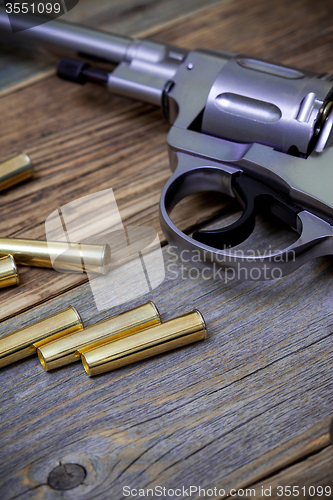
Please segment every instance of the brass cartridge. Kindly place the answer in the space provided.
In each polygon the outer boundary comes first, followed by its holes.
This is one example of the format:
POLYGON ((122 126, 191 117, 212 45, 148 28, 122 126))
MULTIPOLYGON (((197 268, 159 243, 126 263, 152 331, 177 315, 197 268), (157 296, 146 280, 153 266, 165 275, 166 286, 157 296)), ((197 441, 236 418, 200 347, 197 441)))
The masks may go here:
POLYGON ((21 153, 5 161, 0 164, 0 192, 30 178, 33 176, 33 170, 31 162, 29 157, 25 154, 21 153))
POLYGON ((109 245, 69 244, 61 242, 51 242, 35 240, 7 238, 0 238, 0 256, 11 254, 17 264, 36 267, 52 268, 55 261, 57 271, 72 272, 92 271, 96 273, 106 275, 110 267, 111 257, 111 251, 109 245))
POLYGON ((6 335, 0 339, 0 367, 3 367, 16 361, 20 360, 33 354, 37 349, 32 345, 38 341, 40 346, 47 341, 47 337, 52 336, 52 338, 59 338, 63 336, 83 329, 82 321, 79 314, 75 308, 71 306, 65 309, 43 319, 28 326, 6 335))
POLYGON ((81 358, 85 369, 88 375, 92 376, 119 368, 127 365, 153 356, 206 338, 206 325, 203 317, 198 310, 194 311, 166 322, 157 326, 145 330, 125 338, 115 340, 98 347, 81 351, 81 358))
POLYGON ((85 328, 81 331, 73 334, 61 339, 53 341, 49 339, 50 343, 42 346, 35 344, 40 361, 45 370, 48 371, 80 360, 80 354, 75 354, 78 350, 82 350, 87 346, 99 346, 113 339, 119 339, 150 327, 161 323, 160 315, 155 305, 150 301, 145 304, 85 328))
POLYGON ((0 258, 0 288, 3 288, 19 284, 19 277, 15 262, 12 256, 10 255, 0 258))

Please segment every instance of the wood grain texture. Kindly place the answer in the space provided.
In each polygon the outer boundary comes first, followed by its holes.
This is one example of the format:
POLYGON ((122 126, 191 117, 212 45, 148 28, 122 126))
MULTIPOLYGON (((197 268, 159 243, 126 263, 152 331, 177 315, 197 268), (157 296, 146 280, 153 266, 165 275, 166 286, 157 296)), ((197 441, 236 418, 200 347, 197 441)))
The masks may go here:
MULTIPOLYGON (((175 265, 170 249, 166 244, 163 251, 167 274, 165 281, 153 292, 102 313, 97 311, 89 284, 80 282, 81 278, 45 270, 22 269, 22 287, 2 292, 0 336, 72 304, 78 308, 87 325, 150 299, 155 301, 164 320, 199 307, 208 323, 208 341, 92 379, 87 378, 79 363, 51 373, 44 372, 35 357, 1 370, 0 421, 0 499, 121 499, 123 486, 139 487, 200 485, 205 488, 218 487, 226 490, 269 481, 282 469, 286 481, 302 478, 292 464, 313 454, 319 461, 310 470, 327 469, 328 432, 333 406, 333 384, 331 373, 333 355, 332 332, 332 258, 314 260, 292 275, 275 282, 258 283, 197 278, 197 273, 187 266, 175 265), (62 492, 51 489, 47 484, 48 474, 60 463, 80 463, 88 471, 84 483, 73 490, 62 492)), ((36 180, 2 194, 1 235, 44 238, 44 219, 56 208, 74 199, 107 187, 113 187, 125 223, 148 224, 158 230, 157 207, 160 190, 170 174, 165 145, 167 128, 154 108, 112 97, 92 86, 81 88, 50 78, 1 99, 2 119, 7 128, 0 138, 0 149, 4 158, 19 149, 25 149, 33 158, 36 168, 36 180)), ((297 1, 293 3, 236 0, 193 15, 156 32, 156 38, 190 47, 203 46, 247 52, 320 71, 331 70, 332 29, 329 17, 330 2, 297 1)), ((214 204, 205 208, 201 198, 175 213, 175 219, 186 232, 211 220, 214 204), (195 208, 201 210, 199 221, 194 212, 195 208)), ((281 226, 277 233, 261 219, 250 243, 260 246, 268 234, 273 246, 290 240, 281 226)))
MULTIPOLYGON (((2 195, 3 217, 0 223, 0 231, 3 236, 11 236, 44 239, 44 221, 53 210, 75 199, 108 187, 112 187, 125 224, 147 224, 159 230, 158 215, 158 202, 161 190, 170 173, 165 142, 169 126, 162 121, 159 111, 151 107, 109 95, 105 90, 90 85, 80 87, 53 77, 1 99, 2 119, 7 128, 0 138, 0 149, 3 159, 21 149, 30 154, 35 165, 37 179, 2 195)), ((299 1, 291 7, 286 2, 270 4, 261 0, 250 5, 244 0, 235 2, 223 2, 217 6, 204 9, 199 15, 195 13, 151 34, 161 41, 193 48, 200 46, 246 52, 319 71, 333 71, 333 66, 329 67, 333 35, 333 29, 329 20, 330 2, 322 2, 319 7, 308 1, 299 1), (313 47, 320 47, 320 59, 313 54, 313 47), (295 24, 295 11, 298 15, 299 25, 295 24), (317 25, 323 27, 319 33, 317 25)), ((18 289, 4 291, 0 318, 5 318, 42 302, 84 281, 80 276, 58 275, 39 270, 22 269, 22 286, 18 289)), ((202 200, 195 211, 191 204, 187 212, 182 214, 187 226, 192 227, 208 219, 208 214, 217 213, 214 209, 215 198, 207 208, 202 200)))
MULTIPOLYGON (((225 285, 217 280, 174 279, 173 258, 165 248, 165 258, 168 278, 157 290, 134 301, 131 306, 150 298, 156 302, 164 320, 198 307, 203 313, 209 327, 208 341, 92 379, 87 377, 79 363, 51 373, 45 373, 35 358, 2 370, 1 423, 2 462, 0 469, 3 497, 8 500, 22 494, 28 498, 60 498, 59 493, 44 485, 49 472, 58 464, 74 461, 83 465, 90 471, 85 482, 75 490, 75 498, 104 498, 111 489, 113 499, 122 498, 122 486, 143 487, 161 484, 167 487, 196 484, 206 487, 230 488, 249 484, 300 458, 327 446, 333 390, 330 372, 333 355, 330 281, 333 269, 323 260, 307 264, 304 274, 298 273, 277 282, 260 283, 234 282, 225 285), (313 296, 323 297, 320 307, 313 303, 313 296)), ((20 325, 71 304, 79 308, 86 325, 105 317, 107 313, 97 313, 88 286, 83 286, 15 319, 20 325)), ((12 320, 2 324, 3 334, 14 324, 12 320)), ((126 304, 112 313, 126 309, 126 304)))

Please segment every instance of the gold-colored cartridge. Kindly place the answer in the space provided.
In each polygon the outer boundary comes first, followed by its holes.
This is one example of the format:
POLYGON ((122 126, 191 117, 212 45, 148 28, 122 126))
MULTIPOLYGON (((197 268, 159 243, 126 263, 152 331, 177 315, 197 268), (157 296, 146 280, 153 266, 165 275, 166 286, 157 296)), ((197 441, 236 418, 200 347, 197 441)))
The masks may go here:
POLYGON ((30 179, 33 175, 33 170, 30 158, 24 153, 21 153, 1 163, 0 164, 0 191, 7 189, 23 181, 30 179))
POLYGON ((203 317, 198 310, 194 311, 138 333, 122 339, 112 341, 101 346, 90 349, 81 350, 81 358, 85 369, 88 375, 93 376, 105 372, 116 369, 170 350, 175 349, 206 338, 206 325, 203 317))
POLYGON ((84 349, 87 346, 99 346, 113 339, 118 339, 138 332, 145 329, 161 323, 160 315, 155 305, 150 301, 145 304, 85 328, 81 331, 54 341, 42 346, 35 344, 40 361, 45 370, 48 371, 80 360, 80 354, 75 355, 76 351, 84 349))
POLYGON ((49 268, 55 267, 58 271, 67 272, 77 272, 90 271, 99 274, 105 275, 109 271, 111 259, 111 251, 109 245, 95 245, 74 243, 54 242, 24 239, 4 238, 0 238, 0 256, 11 254, 18 265, 49 268))
POLYGON ((41 347, 50 335, 54 339, 83 329, 82 321, 79 314, 75 308, 71 306, 30 325, 8 334, 0 339, 0 368, 31 355, 37 350, 33 345, 36 341, 41 347))
POLYGON ((11 255, 7 255, 7 256, 0 258, 0 288, 3 288, 11 286, 18 285, 19 283, 19 277, 15 262, 11 255))

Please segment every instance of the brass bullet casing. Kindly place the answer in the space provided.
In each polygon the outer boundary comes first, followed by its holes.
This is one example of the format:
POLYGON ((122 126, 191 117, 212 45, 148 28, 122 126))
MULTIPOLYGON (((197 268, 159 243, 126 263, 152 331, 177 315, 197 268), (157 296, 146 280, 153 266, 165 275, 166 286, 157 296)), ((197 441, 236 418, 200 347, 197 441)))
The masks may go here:
POLYGON ((79 314, 75 308, 71 306, 65 309, 43 319, 28 326, 6 335, 0 339, 0 367, 3 367, 16 361, 20 360, 33 354, 37 349, 32 345, 37 342, 42 345, 46 342, 48 337, 57 338, 64 336, 83 329, 82 321, 79 314))
POLYGON ((111 259, 111 251, 109 245, 69 244, 61 242, 50 242, 35 240, 7 238, 0 238, 0 257, 8 254, 12 255, 17 264, 36 267, 53 268, 52 263, 56 261, 56 267, 58 271, 73 272, 91 271, 96 273, 105 275, 109 271, 111 259))
POLYGON ((203 317, 198 310, 194 311, 138 333, 122 339, 112 341, 104 345, 81 352, 81 358, 85 369, 88 375, 92 376, 119 368, 127 365, 153 356, 206 338, 206 325, 203 317))
POLYGON ((7 256, 0 258, 0 288, 3 288, 11 286, 18 285, 19 283, 19 277, 15 262, 11 255, 7 255, 7 256))
POLYGON ((47 371, 75 362, 80 360, 80 354, 75 354, 77 351, 82 350, 87 346, 99 346, 113 339, 118 339, 135 333, 161 323, 160 315, 155 305, 150 301, 145 304, 107 319, 85 328, 81 331, 41 346, 35 344, 39 358, 43 367, 47 371))
POLYGON ((30 158, 25 154, 21 153, 1 163, 0 164, 0 191, 7 189, 21 182, 31 178, 33 175, 33 170, 30 158))

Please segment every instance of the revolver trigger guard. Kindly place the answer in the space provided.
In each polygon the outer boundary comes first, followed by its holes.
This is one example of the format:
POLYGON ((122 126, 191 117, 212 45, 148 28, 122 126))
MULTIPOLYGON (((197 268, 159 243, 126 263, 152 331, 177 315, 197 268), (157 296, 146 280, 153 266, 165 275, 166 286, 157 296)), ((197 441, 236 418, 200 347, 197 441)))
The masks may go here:
MULTIPOLYGON (((285 213, 278 204, 273 203, 272 212, 288 222, 299 233, 299 238, 292 244, 283 250, 256 255, 252 252, 228 249, 224 250, 215 248, 193 238, 179 230, 168 215, 177 203, 190 194, 210 190, 218 191, 225 194, 230 194, 227 188, 226 177, 231 175, 221 167, 210 167, 200 167, 180 173, 175 172, 165 185, 160 199, 160 224, 169 244, 181 255, 182 251, 186 251, 186 261, 190 260, 194 266, 201 268, 221 269, 221 273, 234 278, 249 280, 267 280, 276 279, 289 274, 311 259, 333 253, 333 227, 325 221, 305 210, 294 209, 291 213, 288 206, 285 213)), ((247 216, 253 213, 251 204, 247 216)), ((235 223, 239 223, 242 217, 235 223)))

